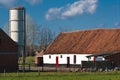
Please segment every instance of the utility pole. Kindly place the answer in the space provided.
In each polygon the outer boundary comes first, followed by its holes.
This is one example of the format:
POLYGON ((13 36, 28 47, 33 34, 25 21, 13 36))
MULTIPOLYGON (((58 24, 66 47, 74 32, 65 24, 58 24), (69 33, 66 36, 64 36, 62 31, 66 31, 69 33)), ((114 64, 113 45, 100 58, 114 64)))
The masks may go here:
POLYGON ((24 7, 24 16, 23 14, 24 20, 24 46, 23 59, 23 71, 25 71, 25 66, 26 54, 26 20, 25 22, 26 18, 26 11, 24 7))

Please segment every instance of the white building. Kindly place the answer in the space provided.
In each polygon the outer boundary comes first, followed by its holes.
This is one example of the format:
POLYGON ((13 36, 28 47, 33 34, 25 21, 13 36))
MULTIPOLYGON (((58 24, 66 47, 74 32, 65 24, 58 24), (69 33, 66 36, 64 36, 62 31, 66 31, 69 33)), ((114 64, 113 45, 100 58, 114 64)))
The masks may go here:
MULTIPOLYGON (((43 61, 44 61, 44 64, 56 64, 56 57, 58 57, 58 62, 59 64, 67 64, 67 63, 70 63, 70 64, 81 64, 81 61, 88 61, 88 58, 86 56, 88 56, 88 54, 49 54, 49 55, 44 55, 43 57, 44 57, 44 60, 43 61), (69 57, 69 60, 68 60, 68 57, 69 57), (75 56, 76 56, 76 59, 75 56), (68 62, 69 61, 69 62, 68 62)), ((93 58, 91 58, 90 60, 93 60, 93 58)))
POLYGON ((94 57, 89 58, 85 57, 87 56, 95 54, 111 52, 114 51, 115 46, 113 41, 110 39, 114 38, 112 37, 117 35, 116 34, 112 34, 118 29, 95 29, 93 30, 86 30, 71 32, 63 32, 59 34, 56 38, 47 48, 43 57, 44 57, 44 64, 56 64, 57 60, 56 56, 57 58, 58 56, 58 63, 61 64, 76 64, 80 65, 81 63, 81 61, 90 61, 88 60, 92 61, 96 60, 97 61, 102 61, 105 59, 102 56, 98 57, 92 56, 94 57), (112 44, 112 48, 111 46, 112 44))

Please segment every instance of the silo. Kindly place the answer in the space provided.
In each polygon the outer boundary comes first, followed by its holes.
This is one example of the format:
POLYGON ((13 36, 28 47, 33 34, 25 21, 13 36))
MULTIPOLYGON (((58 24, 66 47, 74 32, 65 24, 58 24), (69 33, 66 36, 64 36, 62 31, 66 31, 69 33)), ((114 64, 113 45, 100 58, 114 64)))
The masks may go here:
POLYGON ((26 38, 25 34, 26 36, 25 31, 26 33, 25 29, 26 31, 25 26, 25 8, 23 7, 14 7, 16 8, 11 8, 10 11, 10 17, 9 21, 11 22, 9 22, 10 28, 10 35, 12 39, 16 42, 17 42, 18 46, 19 46, 18 51, 18 55, 22 55, 25 59, 25 54, 26 50, 25 46, 26 42, 25 39, 26 41, 25 36, 26 38))
POLYGON ((25 25, 24 27, 25 23, 24 25, 25 20, 24 13, 25 15, 25 11, 23 7, 18 7, 14 8, 11 8, 10 11, 10 35, 13 40, 18 43, 19 46, 24 46, 24 29, 25 25))

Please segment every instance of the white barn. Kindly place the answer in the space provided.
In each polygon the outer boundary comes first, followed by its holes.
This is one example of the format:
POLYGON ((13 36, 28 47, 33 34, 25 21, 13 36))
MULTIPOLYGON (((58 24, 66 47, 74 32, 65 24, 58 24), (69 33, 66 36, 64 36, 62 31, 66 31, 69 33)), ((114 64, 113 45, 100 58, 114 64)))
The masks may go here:
POLYGON ((70 32, 63 32, 59 34, 56 38, 47 48, 43 57, 44 57, 44 64, 56 64, 56 62, 57 60, 59 64, 79 64, 80 66, 81 62, 82 61, 86 61, 91 60, 89 61, 98 60, 104 60, 104 58, 102 57, 96 57, 98 58, 94 57, 89 58, 85 57, 91 55, 95 54, 111 52, 116 51, 118 50, 120 46, 114 42, 117 42, 117 39, 114 37, 112 36, 116 36, 118 33, 119 35, 120 29, 94 29, 92 30, 85 30, 70 32))

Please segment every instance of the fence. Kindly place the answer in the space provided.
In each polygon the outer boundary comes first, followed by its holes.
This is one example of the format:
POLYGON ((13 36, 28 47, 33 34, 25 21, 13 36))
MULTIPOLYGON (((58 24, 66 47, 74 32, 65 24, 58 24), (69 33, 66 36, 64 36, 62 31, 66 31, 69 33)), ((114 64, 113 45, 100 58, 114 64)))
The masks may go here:
POLYGON ((82 68, 84 68, 88 70, 89 69, 90 71, 103 70, 101 71, 108 70, 114 69, 114 64, 110 61, 82 61, 82 68))

